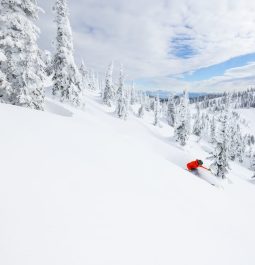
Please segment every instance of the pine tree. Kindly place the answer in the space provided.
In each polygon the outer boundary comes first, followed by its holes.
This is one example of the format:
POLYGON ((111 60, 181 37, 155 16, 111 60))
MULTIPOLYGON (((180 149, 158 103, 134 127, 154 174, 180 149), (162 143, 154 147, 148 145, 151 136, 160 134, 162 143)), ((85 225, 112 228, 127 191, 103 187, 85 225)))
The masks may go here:
POLYGON ((209 137, 209 141, 210 143, 214 143, 215 141, 215 133, 216 129, 215 120, 214 115, 210 121, 210 128, 209 137))
POLYGON ((72 32, 69 20, 69 12, 67 2, 67 0, 57 0, 54 9, 56 14, 57 34, 56 49, 56 53, 54 57, 53 68, 54 66, 53 87, 53 95, 60 97, 60 101, 65 101, 70 103, 75 106, 83 106, 84 104, 82 96, 82 83, 80 74, 78 69, 75 63, 73 55, 73 45, 72 32))
POLYGON ((0 101, 1 103, 5 103, 9 101, 8 100, 10 96, 11 87, 7 80, 6 81, 6 77, 5 74, 0 71, 0 101))
POLYGON ((252 134, 250 137, 251 144, 254 145, 255 141, 255 138, 252 134))
POLYGON ((249 147, 245 152, 245 156, 248 161, 251 161, 252 153, 252 147, 249 147))
POLYGON ((227 119, 227 114, 226 110, 219 116, 215 137, 216 143, 214 151, 211 157, 209 158, 213 160, 213 162, 210 167, 212 171, 212 173, 216 175, 218 177, 224 179, 226 176, 228 166, 226 146, 226 139, 227 119))
POLYGON ((40 50, 39 52, 40 60, 42 60, 45 66, 45 72, 47 76, 51 76, 53 73, 53 68, 52 55, 50 51, 46 50, 40 50))
POLYGON ((201 129, 202 127, 201 132, 201 134, 203 138, 207 141, 210 141, 211 139, 211 134, 210 119, 207 113, 205 113, 203 120, 202 118, 201 129))
POLYGON ((104 92, 104 82, 101 78, 99 81, 99 88, 100 96, 103 100, 104 92))
POLYGON ((250 168, 254 173, 252 177, 253 178, 255 178, 255 152, 254 152, 251 157, 250 164, 250 168))
POLYGON ((189 94, 187 90, 184 91, 184 97, 183 95, 184 99, 185 111, 186 113, 185 114, 186 118, 185 116, 186 122, 185 120, 186 125, 185 125, 187 132, 188 136, 191 132, 191 115, 189 106, 190 102, 189 98, 189 94))
MULTIPOLYGON (((3 103, 8 103, 11 95, 11 87, 9 83, 6 78, 6 76, 0 69, 0 102, 3 103)), ((6 58, 2 52, 0 52, 0 63, 6 61, 6 58)))
POLYGON ((114 98, 114 92, 112 76, 113 72, 113 64, 112 62, 109 66, 106 74, 105 85, 103 96, 103 103, 110 107, 112 105, 114 98))
POLYGON ((144 105, 143 102, 138 110, 138 116, 139 118, 143 118, 144 116, 144 105))
POLYGON ((146 93, 145 95, 144 101, 145 107, 145 109, 148 113, 150 110, 150 98, 146 93))
POLYGON ((140 108, 138 110, 138 116, 139 118, 143 118, 144 117, 145 105, 145 95, 142 93, 138 94, 140 95, 140 101, 139 99, 141 106, 140 104, 140 108))
POLYGON ((91 91, 96 91, 97 89, 97 79, 93 70, 91 70, 89 71, 88 80, 88 89, 93 90, 91 91))
POLYGON ((168 99, 167 106, 167 120, 168 124, 172 127, 174 127, 175 121, 175 106, 174 99, 172 95, 170 95, 168 99))
POLYGON ((185 145, 188 138, 187 118, 185 99, 183 98, 180 99, 180 103, 176 108, 176 117, 175 122, 174 137, 177 142, 184 146, 185 145))
POLYGON ((200 109, 198 104, 196 104, 196 112, 194 120, 193 130, 193 134, 197 136, 200 136, 201 135, 201 131, 202 127, 201 124, 200 109))
POLYGON ((127 94, 125 90, 124 83, 124 79, 123 70, 121 66, 120 73, 119 82, 119 86, 117 92, 116 99, 117 97, 117 104, 115 112, 117 116, 118 117, 123 119, 127 119, 128 113, 128 102, 127 104, 128 99, 126 98, 127 96, 127 94))
POLYGON ((35 26, 34 22, 38 17, 39 8, 36 0, 25 1, 15 0, 1 0, 0 7, 0 48, 3 52, 7 60, 0 62, 0 70, 6 77, 7 81, 10 85, 11 89, 6 93, 5 102, 20 106, 43 110, 44 100, 44 91, 43 84, 45 80, 45 66, 39 55, 40 55, 40 51, 37 45, 37 40, 39 33, 39 29, 35 26))
POLYGON ((243 138, 241 132, 240 127, 241 126, 237 125, 236 131, 234 135, 234 140, 235 152, 235 156, 241 164, 243 162, 245 147, 243 138))
POLYGON ((84 61, 82 60, 79 70, 81 75, 81 79, 83 88, 87 88, 88 86, 88 77, 89 73, 87 67, 85 65, 84 61))
POLYGON ((230 160, 235 160, 236 154, 237 145, 236 147, 237 140, 236 142, 236 136, 238 132, 237 127, 236 117, 231 113, 228 118, 228 125, 226 131, 226 135, 227 143, 226 141, 227 149, 227 155, 230 160))
POLYGON ((131 98, 130 89, 128 89, 125 85, 124 88, 124 94, 125 104, 126 114, 126 118, 128 117, 131 103, 131 98))
POLYGON ((130 104, 133 105, 135 104, 136 100, 136 90, 135 92, 134 82, 132 82, 132 86, 130 92, 130 104))
POLYGON ((160 103, 159 96, 157 96, 154 100, 154 120, 153 125, 155 126, 159 126, 160 107, 160 103))

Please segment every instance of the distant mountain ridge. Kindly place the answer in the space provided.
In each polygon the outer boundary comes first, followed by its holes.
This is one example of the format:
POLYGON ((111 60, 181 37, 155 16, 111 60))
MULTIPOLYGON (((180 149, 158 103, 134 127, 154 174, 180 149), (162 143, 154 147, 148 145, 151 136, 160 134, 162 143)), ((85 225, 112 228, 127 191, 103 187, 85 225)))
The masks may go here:
MULTIPOLYGON (((160 96, 158 97, 162 99, 166 99, 171 95, 179 95, 183 93, 178 92, 180 93, 174 93, 169 91, 163 90, 158 90, 154 91, 146 91, 146 94, 152 97, 160 96)), ((209 94, 210 93, 202 92, 190 92, 189 95, 190 98, 196 98, 200 96, 205 96, 209 94)))

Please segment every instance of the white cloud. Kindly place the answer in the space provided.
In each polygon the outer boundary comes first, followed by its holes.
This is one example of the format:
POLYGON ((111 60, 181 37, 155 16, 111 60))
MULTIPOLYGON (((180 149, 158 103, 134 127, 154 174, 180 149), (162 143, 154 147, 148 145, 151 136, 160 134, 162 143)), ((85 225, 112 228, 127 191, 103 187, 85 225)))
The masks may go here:
MULTIPOLYGON (((114 0, 75 0, 70 2, 71 23, 73 27, 77 61, 83 57, 90 66, 103 73, 108 63, 112 60, 124 63, 129 79, 146 78, 163 88, 175 89, 184 85, 189 86, 191 85, 172 78, 166 78, 166 76, 172 76, 222 62, 236 56, 254 52, 255 42, 255 1, 247 0, 202 0, 130 0, 126 1, 114 0), (188 44, 196 51, 195 55, 188 59, 175 58, 170 41, 181 34, 189 38, 188 44)), ((42 32, 41 45, 46 48, 50 47, 51 42, 55 35, 52 15, 49 11, 54 1, 38 0, 39 4, 46 8, 46 15, 41 15, 40 26, 42 32)), ((201 87, 204 82, 198 85, 201 87)))
POLYGON ((204 81, 198 82, 194 82, 191 87, 194 90, 202 90, 206 88, 211 91, 216 91, 214 92, 222 91, 220 92, 231 90, 241 90, 246 89, 250 87, 255 87, 255 63, 250 63, 247 65, 242 67, 238 67, 227 70, 222 76, 217 76, 204 81))

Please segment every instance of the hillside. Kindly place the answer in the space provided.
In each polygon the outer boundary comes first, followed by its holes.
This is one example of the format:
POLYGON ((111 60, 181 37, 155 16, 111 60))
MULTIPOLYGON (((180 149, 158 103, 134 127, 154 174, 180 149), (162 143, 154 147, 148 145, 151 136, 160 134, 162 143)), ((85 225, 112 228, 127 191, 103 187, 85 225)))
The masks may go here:
MULTIPOLYGON (((138 264, 213 265, 217 264, 232 265, 253 265, 255 258, 253 248, 255 237, 254 225, 255 221, 255 185, 248 180, 252 173, 248 170, 235 163, 231 163, 232 170, 224 184, 201 170, 199 178, 185 170, 186 163, 193 159, 200 158, 206 161, 210 147, 205 142, 197 143, 194 137, 184 149, 180 147, 172 141, 173 130, 162 122, 162 128, 152 126, 152 117, 148 112, 143 120, 131 114, 127 121, 116 119, 109 108, 102 105, 99 96, 95 93, 88 93, 85 112, 47 98, 47 112, 40 112, 4 104, 0 105, 2 143, 0 150, 1 169, 0 184, 0 264, 25 265, 45 265, 96 264, 123 265, 138 264), (217 186, 209 185, 212 180, 217 186)), ((246 110, 251 118, 254 110, 246 110)))

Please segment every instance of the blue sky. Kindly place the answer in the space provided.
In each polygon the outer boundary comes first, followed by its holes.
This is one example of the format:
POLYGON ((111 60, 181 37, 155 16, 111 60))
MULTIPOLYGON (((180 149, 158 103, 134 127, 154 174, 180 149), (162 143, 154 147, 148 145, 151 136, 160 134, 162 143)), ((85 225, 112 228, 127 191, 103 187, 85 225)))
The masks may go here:
POLYGON ((187 35, 186 35, 181 34, 174 37, 170 40, 170 49, 169 54, 172 55, 176 56, 176 57, 184 59, 191 58, 196 54, 196 50, 195 49, 190 43, 192 40, 192 38, 187 35))
POLYGON ((232 58, 228 60, 221 63, 204 68, 199 69, 189 73, 184 73, 182 77, 180 78, 182 79, 189 82, 193 82, 210 79, 211 78, 217 76, 223 76, 227 70, 234 68, 241 67, 248 65, 250 63, 255 62, 255 53, 251 53, 253 54, 248 54, 232 58))
MULTIPOLYGON (((131 0, 127 1, 113 0, 77 0, 73 1, 69 0, 70 20, 72 26, 76 61, 78 65, 83 59, 89 68, 93 69, 103 77, 109 63, 114 60, 114 76, 117 78, 120 64, 124 65, 125 74, 127 82, 135 81, 136 86, 142 89, 162 89, 176 91, 181 91, 185 88, 194 91, 214 92, 218 91, 244 89, 255 85, 255 1, 247 0, 205 0, 201 1, 193 0, 131 0)), ((54 15, 52 11, 53 0, 38 0, 39 5, 46 11, 40 15, 38 23, 41 31, 39 42, 40 47, 54 52, 54 47, 52 43, 55 39, 56 29, 54 22, 54 15)))

